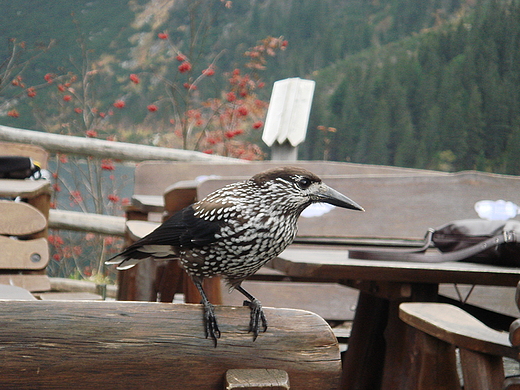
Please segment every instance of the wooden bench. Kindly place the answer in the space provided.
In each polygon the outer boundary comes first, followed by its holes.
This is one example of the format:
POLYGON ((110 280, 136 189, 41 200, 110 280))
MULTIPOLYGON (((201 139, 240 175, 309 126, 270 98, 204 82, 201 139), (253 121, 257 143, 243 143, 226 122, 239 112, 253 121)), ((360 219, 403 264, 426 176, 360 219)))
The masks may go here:
POLYGON ((46 231, 47 221, 41 212, 28 203, 0 200, 0 238, 0 245, 2 249, 0 253, 0 284, 14 285, 30 291, 45 291, 50 289, 50 283, 45 273, 45 269, 49 261, 49 253, 47 239, 41 235, 46 231))
POLYGON ((216 176, 220 178, 231 177, 249 178, 255 174, 271 168, 287 165, 301 167, 309 170, 320 176, 345 175, 362 175, 366 177, 372 175, 444 175, 444 173, 436 171, 362 164, 322 161, 297 161, 293 162, 279 161, 266 161, 235 164, 231 163, 171 162, 145 161, 137 165, 135 172, 134 193, 131 207, 127 210, 128 219, 135 219, 148 220, 148 213, 162 213, 165 208, 165 203, 168 199, 168 193, 177 188, 177 193, 171 199, 184 198, 187 204, 193 203, 194 193, 188 190, 197 186, 196 178, 216 176), (179 194, 184 191, 184 195, 179 194))
MULTIPOLYGON (((520 377, 516 376, 505 379, 503 357, 520 361, 520 318, 511 323, 509 333, 491 328, 459 307, 442 303, 401 303, 399 315, 402 320, 416 330, 411 337, 415 337, 414 352, 416 359, 416 369, 408 377, 409 384, 402 389, 415 389, 414 385, 421 384, 421 389, 460 389, 460 379, 463 380, 465 390, 482 390, 505 389, 509 390, 520 389, 520 377), (455 353, 455 348, 459 349, 462 378, 457 377, 455 353)), ((518 285, 516 303, 520 308, 520 284, 518 285)))
POLYGON ((322 318, 309 312, 299 310, 264 308, 270 327, 254 341, 248 331, 249 309, 242 307, 215 307, 222 334, 215 349, 212 340, 205 338, 202 323, 202 309, 200 305, 127 302, 0 301, 0 358, 3 363, 0 367, 0 388, 36 388, 43 389, 66 388, 93 389, 103 388, 118 389, 235 389, 240 388, 271 389, 318 390, 338 388, 341 371, 341 365, 338 344, 330 328, 322 318))
MULTIPOLYGON (((100 299, 101 295, 89 293, 70 293, 66 294, 53 292, 51 282, 45 271, 50 259, 48 242, 46 236, 48 221, 39 210, 27 203, 4 200, 0 200, 0 248, 0 284, 16 286, 24 289, 43 299, 100 299)), ((0 295, 0 299, 8 297, 0 295)))
MULTIPOLYGON (((10 180, 0 179, 0 198, 6 198, 13 199, 18 197, 37 208, 48 219, 49 213, 51 189, 50 183, 44 180, 33 181, 31 180, 10 180)), ((43 169, 47 169, 48 157, 48 152, 39 146, 24 144, 5 142, 0 142, 0 156, 16 156, 29 157, 43 169)))
MULTIPOLYGON (((518 202, 517 198, 520 190, 520 181, 518 177, 491 174, 470 171, 451 174, 417 170, 389 170, 385 167, 368 166, 364 169, 356 164, 347 164, 342 171, 354 174, 323 176, 325 182, 362 204, 366 208, 366 213, 347 213, 343 210, 336 209, 318 218, 300 218, 297 242, 326 244, 414 246, 420 243, 427 228, 438 226, 453 219, 476 218, 474 203, 483 199, 504 199, 518 202)), ((229 183, 247 177, 223 177, 210 179, 195 184, 191 181, 178 182, 169 188, 169 194, 181 194, 176 207, 181 207, 229 183)), ((136 222, 128 222, 129 232, 135 232, 134 239, 138 238, 149 231, 146 223, 136 222), (133 229, 137 224, 141 230, 133 229)), ((483 299, 494 294, 495 290, 486 286, 478 289, 483 299)), ((157 286, 152 280, 141 286, 147 293, 157 286)), ((142 173, 147 172, 147 177, 152 177, 151 168, 154 164, 144 164, 142 173)), ((233 297, 222 293, 222 301, 214 300, 217 304, 233 297)), ((337 163, 335 172, 340 172, 341 164, 337 163)), ((325 173, 325 168, 332 169, 326 165, 320 165, 325 173)), ((196 294, 191 302, 199 302, 196 294)), ((163 294, 170 299, 172 294, 163 294)), ((261 270, 257 277, 262 278, 261 270)), ((215 295, 220 296, 218 289, 215 295)))

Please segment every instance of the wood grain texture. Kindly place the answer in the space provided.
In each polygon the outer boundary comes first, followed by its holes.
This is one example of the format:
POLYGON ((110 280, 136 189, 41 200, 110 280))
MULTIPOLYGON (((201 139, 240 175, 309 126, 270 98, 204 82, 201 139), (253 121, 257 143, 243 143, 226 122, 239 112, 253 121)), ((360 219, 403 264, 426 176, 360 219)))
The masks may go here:
POLYGON ((124 236, 125 232, 125 218, 121 217, 74 211, 61 210, 51 209, 49 215, 49 227, 53 229, 57 229, 92 232, 96 233, 120 236, 124 236))
POLYGON ((520 359, 520 351, 516 348, 512 347, 508 339, 509 333, 495 330, 488 327, 471 315, 458 307, 447 304, 437 303, 414 303, 401 303, 399 316, 406 323, 424 332, 451 344, 459 347, 492 355, 504 356, 516 359, 520 359))
POLYGON ((501 286, 516 286, 520 277, 520 267, 513 268, 465 262, 425 263, 373 260, 361 260, 348 258, 348 251, 344 249, 335 249, 298 245, 292 245, 271 262, 271 267, 293 277, 302 277, 322 281, 333 281, 356 280, 423 283, 447 283, 470 284, 501 286))
POLYGON ((340 162, 322 161, 305 161, 301 160, 289 162, 275 161, 255 161, 240 165, 241 160, 236 160, 239 164, 234 163, 231 159, 231 163, 214 162, 210 164, 196 161, 187 162, 145 161, 138 164, 135 173, 135 179, 134 194, 145 195, 162 195, 168 186, 180 181, 193 180, 201 176, 219 176, 249 178, 255 174, 271 168, 283 166, 296 166, 308 169, 319 176, 342 175, 358 175, 362 177, 377 175, 448 175, 442 172, 397 167, 340 162))
POLYGON ((253 389, 286 390, 290 389, 290 386, 288 374, 283 370, 271 369, 231 369, 226 372, 226 383, 225 390, 240 389, 253 389))
POLYGON ((0 270, 42 270, 48 265, 49 259, 49 252, 47 240, 44 238, 39 238, 31 240, 14 240, 4 236, 0 236, 0 246, 1 250, 0 255, 0 270))
POLYGON ((13 236, 27 236, 42 232, 47 227, 47 222, 42 213, 27 203, 10 201, 4 200, 0 200, 0 235, 13 236))
POLYGON ((0 139, 6 141, 39 145, 49 152, 98 157, 105 158, 109 156, 114 159, 135 161, 154 160, 173 160, 196 161, 215 162, 223 162, 228 161, 235 164, 247 163, 247 161, 193 151, 143 145, 120 142, 115 142, 98 139, 63 135, 22 129, 0 125, 0 139))
POLYGON ((493 356, 462 348, 460 350, 460 356, 464 382, 464 387, 467 389, 478 390, 501 389, 504 379, 504 366, 501 356, 493 356))
POLYGON ((5 197, 14 198, 18 196, 24 198, 31 199, 39 196, 43 194, 51 194, 51 182, 44 180, 20 180, 2 179, 0 189, 0 196, 5 197))
POLYGON ((10 302, 0 302, 0 367, 0 388, 83 389, 109 388, 114 389, 223 389, 226 370, 237 368, 281 369, 289 374, 292 389, 337 389, 340 373, 340 358, 337 342, 327 324, 315 314, 298 310, 265 308, 265 313, 269 322, 269 329, 254 342, 248 331, 249 309, 244 307, 215 307, 222 335, 215 349, 211 340, 205 339, 202 323, 202 310, 200 305, 125 302, 48 302, 44 301, 10 302))
POLYGON ((51 284, 48 276, 43 274, 0 274, 0 284, 4 284, 16 286, 23 288, 31 292, 35 292, 48 291, 51 289, 51 284))

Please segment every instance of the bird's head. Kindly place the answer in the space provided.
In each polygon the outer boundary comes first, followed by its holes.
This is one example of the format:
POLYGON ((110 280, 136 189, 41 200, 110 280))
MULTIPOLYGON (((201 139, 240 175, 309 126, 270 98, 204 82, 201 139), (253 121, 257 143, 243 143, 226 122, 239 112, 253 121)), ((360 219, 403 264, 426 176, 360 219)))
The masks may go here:
POLYGON ((361 211, 365 210, 355 202, 339 192, 328 186, 316 175, 311 172, 301 168, 293 167, 282 167, 269 170, 258 174, 252 177, 251 180, 258 188, 262 189, 273 198, 273 202, 279 201, 284 202, 284 206, 288 208, 295 209, 300 212, 313 203, 326 203, 343 208, 361 211))

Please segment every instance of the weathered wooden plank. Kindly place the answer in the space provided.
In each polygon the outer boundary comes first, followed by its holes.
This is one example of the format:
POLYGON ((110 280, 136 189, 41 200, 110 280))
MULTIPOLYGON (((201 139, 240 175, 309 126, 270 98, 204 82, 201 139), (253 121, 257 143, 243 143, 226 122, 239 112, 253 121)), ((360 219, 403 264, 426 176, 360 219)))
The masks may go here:
POLYGON ((518 349, 512 347, 509 341, 509 333, 495 330, 490 328, 460 308, 448 304, 436 303, 415 303, 401 303, 399 316, 406 323, 428 334, 453 345, 466 349, 480 352, 492 355, 504 356, 516 359, 520 358, 520 353, 518 349))
POLYGON ((504 364, 501 356, 494 356, 462 348, 460 350, 460 356, 465 389, 483 390, 494 389, 501 389, 504 381, 504 364))
POLYGON ((13 236, 27 236, 39 233, 45 230, 47 225, 47 222, 44 216, 35 208, 27 203, 4 200, 0 200, 0 235, 13 236))
POLYGON ((39 274, 0 274, 0 284, 4 284, 16 286, 23 288, 31 292, 48 291, 51 289, 51 284, 47 275, 39 274))
POLYGON ((36 294, 39 299, 47 301, 64 300, 72 300, 93 301, 98 301, 102 300, 102 296, 100 295, 87 292, 46 292, 44 293, 36 294))
POLYGON ((173 215, 173 213, 182 209, 197 201, 197 187, 198 183, 192 179, 187 181, 180 181, 170 186, 165 190, 164 195, 164 207, 169 216, 173 215))
POLYGON ((261 390, 265 389, 274 390, 286 390, 290 389, 289 378, 287 373, 283 370, 271 369, 231 369, 226 372, 226 390, 239 389, 250 389, 261 390))
MULTIPOLYGON (((364 213, 348 213, 338 207, 318 217, 306 218, 303 214, 298 223, 298 236, 309 237, 334 237, 400 239, 422 240, 428 228, 434 228, 455 219, 469 219, 477 217, 474 208, 476 202, 487 198, 493 193, 493 199, 504 199, 517 202, 520 189, 520 177, 494 174, 472 171, 466 171, 442 175, 424 174, 419 171, 415 174, 390 175, 348 175, 320 176, 326 184, 359 203, 365 209, 364 213)), ((197 188, 199 198, 237 179, 225 174, 224 178, 206 180, 197 188)), ((317 173, 317 169, 309 167, 311 171, 317 173)))
POLYGON ((247 163, 245 160, 239 160, 220 156, 216 156, 194 151, 165 148, 119 142, 105 141, 105 140, 81 137, 68 136, 15 128, 4 126, 0 126, 0 139, 7 141, 37 145, 41 146, 50 152, 64 153, 78 155, 85 155, 104 158, 108 156, 117 159, 134 161, 153 160, 168 160, 220 162, 247 163))
POLYGON ((302 161, 292 162, 270 161, 258 161, 240 165, 234 164, 208 163, 196 161, 190 162, 145 161, 136 165, 134 194, 143 195, 162 195, 168 186, 181 181, 198 179, 202 176, 208 177, 217 176, 249 178, 254 175, 265 170, 286 165, 297 166, 307 169, 321 177, 343 175, 359 175, 364 178, 373 176, 387 175, 391 176, 400 175, 423 175, 446 176, 445 172, 386 166, 325 161, 302 161))
MULTIPOLYGON (((264 305, 272 307, 289 308, 299 309, 312 311, 327 320, 344 321, 353 320, 358 297, 358 291, 349 287, 337 284, 327 283, 315 283, 284 281, 254 281, 246 280, 241 284, 245 289, 254 296, 261 300, 264 305)), ((224 305, 241 305, 243 301, 243 297, 240 293, 233 292, 229 294, 226 287, 222 281, 222 301, 224 305)))
POLYGON ((289 374, 292 389, 337 389, 340 372, 340 359, 338 345, 331 330, 324 320, 312 313, 298 310, 265 308, 270 327, 254 341, 248 331, 249 311, 247 307, 215 307, 222 335, 215 349, 212 341, 205 338, 202 323, 202 310, 200 305, 122 302, 5 301, 0 303, 0 368, 0 388, 96 389, 100 388, 123 389, 133 388, 174 389, 222 389, 226 370, 233 368, 246 368, 281 369, 289 374))
POLYGON ((449 283, 474 284, 476 280, 480 285, 507 286, 516 286, 520 277, 520 268, 513 268, 465 262, 428 263, 373 260, 361 260, 349 258, 346 250, 339 248, 319 248, 297 245, 292 245, 271 262, 271 267, 293 277, 302 277, 324 281, 364 280, 375 281, 422 283, 449 283))
POLYGON ((124 236, 125 230, 125 218, 121 217, 97 214, 51 209, 49 216, 49 227, 55 229, 60 229, 78 231, 84 231, 117 236, 124 236))
POLYGON ((97 284, 96 283, 84 280, 77 280, 65 278, 53 277, 49 278, 51 286, 51 291, 64 292, 83 292, 100 295, 104 295, 109 298, 116 298, 117 294, 117 286, 113 285, 109 285, 97 284))
POLYGON ((147 213, 156 212, 164 212, 164 199, 162 195, 134 195, 132 198, 132 206, 139 210, 147 213))
POLYGON ((46 180, 22 180, 2 179, 0 182, 0 196, 7 198, 13 198, 17 197, 26 198, 33 198, 39 196, 43 194, 51 194, 51 183, 46 180))
POLYGON ((0 246, 1 250, 0 257, 0 269, 17 270, 40 270, 45 268, 49 261, 49 252, 47 240, 44 238, 40 238, 29 240, 15 240, 4 236, 0 236, 0 246))

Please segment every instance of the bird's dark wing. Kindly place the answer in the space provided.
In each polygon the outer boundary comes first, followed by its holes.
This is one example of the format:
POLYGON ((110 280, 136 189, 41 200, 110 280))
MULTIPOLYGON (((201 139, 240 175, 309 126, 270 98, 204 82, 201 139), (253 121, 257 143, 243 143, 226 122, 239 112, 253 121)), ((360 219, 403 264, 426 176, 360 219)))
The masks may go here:
POLYGON ((215 235, 221 230, 222 223, 218 221, 210 221, 196 217, 192 206, 188 206, 175 214, 156 229, 144 237, 128 247, 118 255, 108 260, 105 264, 117 264, 119 269, 126 269, 131 267, 141 260, 147 258, 152 257, 156 259, 173 259, 178 257, 177 249, 184 248, 202 247, 216 241, 215 235))
POLYGON ((221 229, 221 224, 217 221, 209 221, 199 218, 194 215, 194 210, 192 206, 188 206, 175 214, 161 225, 155 230, 135 243, 134 245, 146 245, 150 244, 159 245, 168 245, 189 247, 202 246, 207 245, 215 241, 215 234, 221 229))

